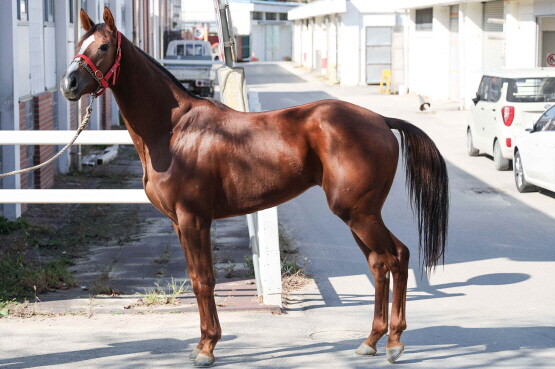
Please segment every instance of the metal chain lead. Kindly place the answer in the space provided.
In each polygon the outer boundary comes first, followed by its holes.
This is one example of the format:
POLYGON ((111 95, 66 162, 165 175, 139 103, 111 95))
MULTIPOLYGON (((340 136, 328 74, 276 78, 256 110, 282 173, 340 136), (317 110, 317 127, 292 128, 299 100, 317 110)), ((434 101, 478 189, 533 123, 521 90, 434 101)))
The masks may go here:
POLYGON ((92 106, 95 98, 94 94, 90 103, 86 109, 86 113, 83 119, 79 125, 75 134, 71 141, 55 155, 46 161, 40 164, 31 167, 13 171, 6 173, 0 174, 0 178, 2 178, 14 175, 26 173, 30 172, 45 166, 51 163, 59 157, 72 146, 80 134, 87 125, 89 120, 92 113, 92 106))

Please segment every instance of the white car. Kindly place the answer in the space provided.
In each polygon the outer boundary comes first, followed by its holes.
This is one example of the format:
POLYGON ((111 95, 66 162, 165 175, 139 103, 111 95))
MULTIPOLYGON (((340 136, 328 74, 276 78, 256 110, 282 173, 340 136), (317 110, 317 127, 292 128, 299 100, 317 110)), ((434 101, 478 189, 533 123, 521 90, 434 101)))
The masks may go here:
POLYGON ((526 128, 526 133, 519 137, 515 144, 514 153, 514 167, 515 183, 519 192, 526 192, 535 191, 540 187, 547 189, 551 191, 555 191, 555 106, 551 106, 530 128, 526 128))
POLYGON ((555 68, 535 68, 533 69, 522 69, 506 70, 483 76, 477 93, 470 110, 472 114, 471 121, 467 128, 467 153, 471 156, 476 156, 481 153, 493 156, 496 170, 509 170, 514 152, 514 143, 524 132, 526 124, 537 119, 545 110, 555 103, 555 68))

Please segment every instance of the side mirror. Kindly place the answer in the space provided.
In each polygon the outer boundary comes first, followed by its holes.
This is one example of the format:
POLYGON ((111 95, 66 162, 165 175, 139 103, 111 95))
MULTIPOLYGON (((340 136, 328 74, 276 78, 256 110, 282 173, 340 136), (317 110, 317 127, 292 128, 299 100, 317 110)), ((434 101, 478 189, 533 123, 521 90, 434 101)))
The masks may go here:
POLYGON ((537 122, 531 122, 525 130, 527 132, 532 133, 537 131, 536 126, 537 126, 537 122))
POLYGON ((473 101, 475 105, 481 100, 481 97, 479 93, 477 91, 476 96, 476 97, 471 100, 473 101))

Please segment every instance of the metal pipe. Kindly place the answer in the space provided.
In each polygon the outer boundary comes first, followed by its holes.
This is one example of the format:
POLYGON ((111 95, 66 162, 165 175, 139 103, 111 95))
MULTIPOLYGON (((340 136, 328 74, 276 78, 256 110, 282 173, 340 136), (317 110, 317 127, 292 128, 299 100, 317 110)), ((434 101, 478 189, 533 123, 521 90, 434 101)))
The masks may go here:
POLYGON ((234 41, 232 37, 231 31, 231 20, 229 16, 229 5, 227 0, 214 0, 216 10, 218 17, 217 17, 219 28, 220 44, 223 45, 224 53, 224 61, 227 67, 232 68, 234 63, 233 57, 233 53, 234 41))

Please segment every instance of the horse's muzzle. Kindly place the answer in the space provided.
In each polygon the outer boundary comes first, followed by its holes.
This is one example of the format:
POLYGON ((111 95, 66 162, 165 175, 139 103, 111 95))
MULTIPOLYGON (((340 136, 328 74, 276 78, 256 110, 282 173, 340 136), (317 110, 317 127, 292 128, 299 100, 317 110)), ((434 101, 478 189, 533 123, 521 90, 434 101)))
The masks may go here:
POLYGON ((77 101, 81 96, 81 89, 79 85, 77 72, 75 70, 64 76, 60 84, 60 90, 65 98, 71 101, 77 101))

